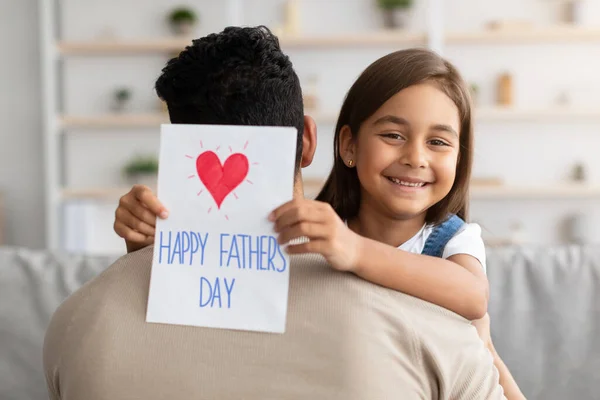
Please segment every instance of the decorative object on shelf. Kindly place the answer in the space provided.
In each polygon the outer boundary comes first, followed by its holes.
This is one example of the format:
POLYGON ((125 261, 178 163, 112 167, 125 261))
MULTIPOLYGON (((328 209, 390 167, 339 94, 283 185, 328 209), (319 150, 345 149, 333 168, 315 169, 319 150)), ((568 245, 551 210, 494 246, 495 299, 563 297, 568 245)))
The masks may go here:
POLYGON ((498 80, 497 93, 497 104, 503 106, 509 106, 513 105, 513 76, 509 73, 504 73, 499 76, 498 80))
POLYGON ((157 185, 158 161, 157 156, 151 155, 137 155, 123 167, 123 173, 130 184, 141 184, 152 187, 157 185))
POLYGON ((566 106, 570 104, 570 98, 569 94, 567 90, 562 90, 558 95, 556 99, 556 104, 560 106, 566 106))
POLYGON ((480 86, 476 83, 471 83, 469 87, 470 87, 470 92, 472 100, 473 105, 478 105, 479 103, 480 86))
POLYGON ((131 90, 125 87, 121 87, 116 89, 114 93, 113 111, 118 112, 122 112, 126 110, 132 95, 131 90))
POLYGON ((198 17, 196 13, 193 9, 186 7, 179 7, 172 10, 169 15, 168 19, 171 27, 175 34, 180 35, 187 35, 191 34, 198 20, 198 17))
POLYGON ((114 40, 118 38, 118 36, 113 26, 106 26, 99 32, 98 37, 99 38, 105 40, 114 40))
POLYGON ((510 228, 511 232, 510 237, 510 242, 515 245, 521 245, 527 243, 527 233, 522 222, 514 222, 510 228))
POLYGON ((303 92, 303 101, 305 110, 313 112, 317 110, 319 105, 317 93, 317 87, 318 77, 314 74, 310 74, 307 79, 307 85, 303 92))
POLYGON ((561 21, 568 24, 577 25, 581 24, 581 23, 584 18, 584 1, 580 0, 566 0, 561 3, 561 21))
POLYGON ((275 35, 279 37, 288 36, 295 36, 299 35, 300 31, 299 10, 298 0, 288 0, 283 4, 282 17, 283 23, 279 25, 274 26, 272 30, 275 35))
POLYGON ((574 166, 573 170, 573 174, 572 177, 574 181, 579 183, 584 182, 585 182, 587 177, 585 167, 583 163, 578 163, 574 166))
POLYGON ((568 243, 583 244, 588 243, 593 234, 593 228, 594 222, 589 215, 585 215, 581 213, 577 213, 572 215, 567 218, 566 223, 566 239, 568 243))
POLYGON ((298 0, 288 0, 285 5, 284 21, 285 21, 283 29, 284 29, 284 34, 289 36, 298 35, 300 32, 299 9, 298 0))
POLYGON ((515 30, 528 29, 533 26, 531 22, 526 20, 495 20, 490 22, 486 25, 487 29, 496 31, 503 30, 515 30))
POLYGON ((401 29, 407 27, 409 16, 409 11, 413 4, 413 0, 378 0, 379 7, 382 9, 384 26, 386 28, 397 29, 397 28, 401 29))

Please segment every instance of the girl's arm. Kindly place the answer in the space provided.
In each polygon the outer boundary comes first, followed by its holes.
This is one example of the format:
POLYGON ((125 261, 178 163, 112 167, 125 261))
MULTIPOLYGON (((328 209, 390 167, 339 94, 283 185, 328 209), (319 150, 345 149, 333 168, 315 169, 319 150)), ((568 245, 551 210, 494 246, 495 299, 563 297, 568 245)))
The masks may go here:
POLYGON ((526 400, 525 396, 524 396, 510 372, 508 368, 497 353, 492 345, 489 349, 494 359, 494 364, 499 372, 499 382, 503 389, 505 396, 507 400, 526 400))
POLYGON ((275 223, 274 229, 278 234, 278 243, 283 244, 300 237, 307 237, 309 241, 298 244, 287 245, 286 251, 291 254, 316 253, 322 254, 334 269, 353 272, 364 279, 372 282, 422 299, 446 308, 470 320, 482 318, 487 313, 488 289, 487 279, 478 260, 472 256, 460 254, 444 259, 416 254, 400 250, 389 245, 365 238, 351 231, 327 203, 303 199, 297 199, 284 204, 273 211, 268 218, 275 223))
POLYGON ((445 259, 407 252, 377 241, 361 237, 356 265, 353 272, 362 278, 372 282, 422 299, 448 309, 470 320, 482 318, 486 314, 489 288, 487 279, 479 261, 470 255, 458 254, 445 259))
POLYGON ((492 342, 490 330, 490 322, 489 315, 487 314, 481 319, 473 321, 473 324, 476 328, 480 337, 492 355, 494 360, 494 364, 499 373, 499 382, 502 387, 507 400, 526 400, 525 396, 524 396, 509 370, 496 351, 492 342))

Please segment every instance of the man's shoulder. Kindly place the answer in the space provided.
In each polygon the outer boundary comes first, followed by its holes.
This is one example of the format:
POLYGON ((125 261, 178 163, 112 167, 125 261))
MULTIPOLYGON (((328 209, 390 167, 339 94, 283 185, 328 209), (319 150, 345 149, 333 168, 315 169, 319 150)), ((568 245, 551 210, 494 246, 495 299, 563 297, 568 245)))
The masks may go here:
POLYGON ((72 359, 86 351, 86 339, 91 331, 110 331, 112 320, 128 317, 123 311, 134 306, 138 310, 143 310, 145 298, 143 292, 147 292, 153 252, 152 248, 145 248, 139 251, 121 257, 99 275, 87 282, 65 299, 53 314, 45 334, 44 343, 43 358, 46 375, 50 388, 54 387, 58 378, 58 371, 66 365, 73 365, 72 359), (125 297, 132 301, 124 301, 125 297))
POLYGON ((77 315, 92 307, 97 310, 97 306, 101 304, 105 306, 110 304, 115 292, 123 291, 140 290, 147 290, 152 261, 153 248, 150 246, 135 252, 122 256, 97 276, 84 284, 64 300, 54 313, 46 334, 46 340, 54 341, 64 337, 64 333, 70 330, 79 319, 77 315))
POLYGON ((476 329, 470 321, 455 313, 433 304, 409 296, 404 301, 410 305, 405 308, 406 322, 411 324, 415 336, 417 358, 426 374, 430 379, 430 385, 434 397, 464 399, 484 398, 489 399, 503 399, 502 390, 498 381, 498 371, 494 368, 492 355, 479 337, 476 329))
POLYGON ((97 300, 104 297, 111 296, 111 292, 117 291, 130 290, 136 287, 147 287, 149 282, 152 264, 153 250, 153 246, 147 246, 147 247, 125 255, 119 258, 112 264, 97 276, 86 283, 65 301, 65 303, 74 300, 78 302, 81 298, 97 300))

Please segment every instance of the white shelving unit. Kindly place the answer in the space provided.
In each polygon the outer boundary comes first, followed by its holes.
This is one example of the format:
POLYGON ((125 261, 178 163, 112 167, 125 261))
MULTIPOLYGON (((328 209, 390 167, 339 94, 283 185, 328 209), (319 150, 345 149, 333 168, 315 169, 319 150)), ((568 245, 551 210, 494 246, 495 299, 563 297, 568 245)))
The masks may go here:
MULTIPOLYGON (((60 109, 62 89, 59 85, 62 73, 61 60, 73 57, 136 56, 176 53, 182 50, 191 40, 186 38, 84 41, 63 41, 59 34, 58 17, 60 0, 39 0, 41 29, 40 34, 42 46, 42 75, 44 102, 44 136, 46 183, 46 228, 47 246, 54 249, 59 247, 63 231, 61 209, 65 201, 81 199, 112 199, 125 193, 129 189, 120 187, 75 189, 64 187, 60 172, 63 168, 64 150, 61 145, 61 136, 76 133, 80 135, 93 130, 134 129, 155 127, 169 121, 165 113, 159 113, 112 115, 67 115, 60 109)), ((427 33, 407 33, 400 31, 388 31, 320 36, 281 36, 280 41, 284 50, 297 49, 359 48, 371 48, 375 46, 396 46, 400 47, 423 46, 435 47, 432 41, 442 36, 442 28, 439 24, 430 22, 427 33)), ((243 12, 241 0, 227 0, 228 20, 229 25, 241 25, 243 12)), ((313 116, 318 122, 334 123, 338 115, 334 112, 329 114, 321 114, 313 116)), ((440 0, 430 0, 433 5, 441 5, 440 0)))
MULTIPOLYGON (((48 248, 59 248, 63 231, 61 212, 63 202, 76 199, 105 199, 118 197, 129 189, 124 187, 72 189, 64 186, 61 173, 64 156, 60 136, 72 134, 75 130, 79 136, 89 130, 131 129, 155 127, 169 121, 165 113, 109 115, 67 115, 60 109, 62 92, 60 85, 62 72, 61 60, 72 57, 140 56, 179 52, 191 41, 179 38, 89 41, 83 42, 65 41, 59 36, 58 15, 59 0, 39 0, 44 118, 44 140, 46 199, 46 235, 48 248)), ((568 26, 475 32, 445 32, 443 22, 443 0, 429 0, 426 31, 421 33, 391 31, 325 36, 284 36, 280 38, 283 49, 318 49, 337 48, 354 49, 396 46, 400 47, 425 46, 443 54, 445 44, 467 45, 557 43, 600 42, 600 29, 578 28, 568 26)), ((472 199, 590 198, 600 196, 600 187, 569 185, 555 185, 548 187, 476 186, 472 190, 472 199)), ((475 118, 482 121, 545 121, 549 119, 600 119, 600 109, 561 108, 543 109, 532 109, 486 107, 475 110, 475 118)), ((241 0, 227 0, 230 25, 242 25, 241 0)), ((337 117, 336 112, 314 116, 317 121, 333 123, 337 117)), ((309 181, 306 190, 316 191, 322 181, 309 181)))
POLYGON ((493 29, 477 32, 451 32, 446 35, 446 43, 451 44, 517 44, 567 43, 596 42, 600 42, 600 29, 596 28, 579 27, 567 25, 556 25, 558 26, 538 27, 525 27, 517 29, 493 29))
MULTIPOLYGON (((600 120, 600 109, 564 107, 556 107, 544 109, 529 109, 498 107, 483 107, 474 110, 474 117, 481 121, 542 121, 567 119, 583 119, 600 120)), ((63 115, 58 116, 58 124, 64 131, 72 129, 100 129, 123 128, 138 128, 155 127, 161 124, 169 122, 168 114, 157 112, 155 113, 133 114, 63 115)), ((335 124, 338 115, 334 112, 313 114, 307 111, 318 123, 335 124)))
MULTIPOLYGON (((59 117, 59 125, 63 128, 63 132, 73 129, 101 129, 124 128, 139 128, 156 127, 161 124, 169 123, 168 114, 160 112, 155 113, 137 114, 106 114, 82 116, 83 115, 65 115, 59 117)), ((333 113, 325 113, 311 114, 317 123, 335 123, 337 118, 337 114, 333 113)))
MULTIPOLYGON (((378 32, 333 36, 284 36, 280 37, 281 46, 286 49, 307 48, 347 47, 384 46, 394 45, 403 46, 418 46, 427 44, 427 35, 418 33, 391 32, 378 32)), ((190 39, 173 38, 175 39, 138 40, 126 41, 117 40, 85 42, 59 42, 57 46, 59 53, 63 56, 117 55, 122 54, 127 55, 138 54, 169 53, 181 51, 190 43, 190 39)))
POLYGON ((486 121, 548 121, 576 119, 596 120, 600 120, 600 107, 594 108, 584 108, 564 106, 565 107, 553 107, 537 109, 532 109, 509 107, 482 107, 474 110, 474 116, 477 120, 486 121))

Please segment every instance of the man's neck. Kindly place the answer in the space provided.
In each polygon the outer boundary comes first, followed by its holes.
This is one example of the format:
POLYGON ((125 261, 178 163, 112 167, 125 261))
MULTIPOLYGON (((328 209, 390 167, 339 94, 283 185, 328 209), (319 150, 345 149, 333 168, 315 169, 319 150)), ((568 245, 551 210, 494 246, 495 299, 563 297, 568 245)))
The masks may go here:
POLYGON ((301 171, 296 174, 296 175, 294 179, 293 194, 293 198, 296 199, 303 199, 304 195, 303 180, 301 171))

